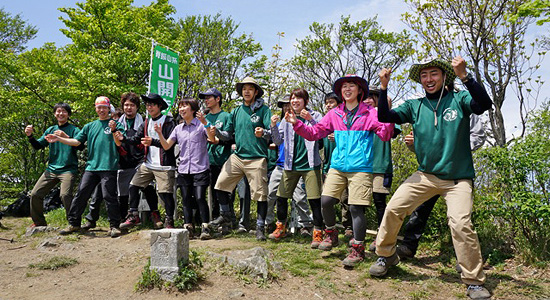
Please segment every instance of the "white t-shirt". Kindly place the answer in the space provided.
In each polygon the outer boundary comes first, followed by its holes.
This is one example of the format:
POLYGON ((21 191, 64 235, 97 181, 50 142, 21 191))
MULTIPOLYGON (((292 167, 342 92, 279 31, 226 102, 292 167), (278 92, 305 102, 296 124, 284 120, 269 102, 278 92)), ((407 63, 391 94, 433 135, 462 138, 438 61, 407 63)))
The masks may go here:
MULTIPOLYGON (((145 165, 147 168, 155 170, 164 171, 175 170, 175 166, 162 166, 160 162, 160 148, 155 146, 151 145, 148 150, 145 165)), ((154 139, 158 139, 159 137, 158 133, 154 129, 154 124, 158 124, 162 127, 166 119, 166 115, 162 115, 159 119, 156 120, 150 119, 148 123, 147 130, 147 135, 154 139)))

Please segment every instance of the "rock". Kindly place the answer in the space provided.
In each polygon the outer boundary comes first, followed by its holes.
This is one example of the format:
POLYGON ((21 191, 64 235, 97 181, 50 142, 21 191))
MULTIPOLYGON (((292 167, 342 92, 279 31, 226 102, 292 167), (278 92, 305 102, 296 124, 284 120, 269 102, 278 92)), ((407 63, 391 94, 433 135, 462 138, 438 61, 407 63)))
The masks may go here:
POLYGON ((251 275, 255 277, 266 279, 268 278, 270 272, 278 272, 282 270, 280 263, 272 260, 273 254, 260 246, 249 250, 238 250, 230 251, 225 255, 214 253, 207 253, 216 258, 220 259, 221 262, 229 264, 240 272, 251 275))
POLYGON ((245 295, 243 291, 239 290, 231 290, 233 291, 229 291, 228 296, 229 299, 239 298, 244 296, 245 295))
POLYGON ((53 241, 55 239, 46 239, 40 244, 39 244, 38 248, 49 248, 56 247, 59 245, 53 241))
POLYGON ((50 227, 46 226, 34 226, 36 227, 31 227, 27 228, 25 235, 27 237, 31 236, 38 233, 44 232, 48 232, 57 230, 57 228, 50 227))
POLYGON ((179 264, 180 260, 187 264, 189 257, 189 232, 185 229, 161 229, 163 230, 152 231, 150 240, 151 250, 151 262, 150 269, 156 271, 163 280, 172 281, 178 275, 179 269, 179 264))

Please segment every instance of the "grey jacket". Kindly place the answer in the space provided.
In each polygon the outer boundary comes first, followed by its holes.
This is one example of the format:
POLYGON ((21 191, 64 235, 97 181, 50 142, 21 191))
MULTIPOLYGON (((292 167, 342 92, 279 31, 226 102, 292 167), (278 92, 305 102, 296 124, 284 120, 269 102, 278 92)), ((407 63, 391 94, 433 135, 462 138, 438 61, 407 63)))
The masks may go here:
MULTIPOLYGON (((294 140, 295 132, 292 124, 283 119, 278 127, 271 127, 271 137, 274 143, 278 145, 284 142, 284 169, 288 171, 292 171, 292 166, 294 155, 294 140)), ((319 144, 323 140, 315 141, 311 141, 305 140, 308 157, 309 166, 312 168, 319 166, 321 164, 321 160, 319 152, 319 144)), ((319 113, 310 109, 307 109, 312 116, 312 121, 305 121, 305 125, 309 126, 313 126, 322 119, 322 115, 319 113)))

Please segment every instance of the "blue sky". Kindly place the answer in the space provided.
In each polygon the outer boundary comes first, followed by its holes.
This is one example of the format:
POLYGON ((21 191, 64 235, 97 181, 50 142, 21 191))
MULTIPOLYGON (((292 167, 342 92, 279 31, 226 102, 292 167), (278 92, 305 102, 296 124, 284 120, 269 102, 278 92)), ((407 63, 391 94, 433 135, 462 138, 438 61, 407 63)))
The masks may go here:
MULTIPOLYGON (((277 1, 245 0, 169 0, 177 9, 176 18, 183 18, 187 15, 204 15, 220 13, 224 17, 231 16, 233 20, 240 24, 239 32, 250 34, 264 47, 264 54, 270 55, 272 46, 278 43, 277 32, 284 32, 285 36, 281 41, 283 58, 290 58, 294 53, 294 44, 296 40, 305 37, 309 32, 308 26, 313 22, 326 23, 337 23, 342 15, 350 15, 352 22, 377 15, 379 22, 386 31, 400 31, 408 28, 400 21, 400 15, 406 11, 408 7, 402 0, 388 0, 384 1, 368 0, 329 1, 325 0, 290 1, 286 0, 277 1)), ((0 7, 13 14, 20 13, 25 20, 37 27, 39 31, 37 37, 28 44, 29 48, 40 47, 46 42, 55 42, 57 46, 62 46, 70 42, 59 30, 65 25, 58 19, 62 15, 56 8, 61 7, 75 7, 76 0, 1 0, 0 7)), ((520 122, 519 118, 517 101, 508 98, 503 109, 507 130, 510 135, 517 131, 513 128, 520 122)), ((546 59, 543 63, 540 75, 547 81, 550 77, 550 60, 546 59)), ((531 38, 548 32, 548 24, 544 27, 533 26, 530 34, 531 38)), ((550 97, 550 91, 543 87, 537 105, 550 97)), ((151 0, 134 0, 134 6, 148 5, 151 0)), ((513 98, 514 94, 509 92, 508 97, 513 98)))

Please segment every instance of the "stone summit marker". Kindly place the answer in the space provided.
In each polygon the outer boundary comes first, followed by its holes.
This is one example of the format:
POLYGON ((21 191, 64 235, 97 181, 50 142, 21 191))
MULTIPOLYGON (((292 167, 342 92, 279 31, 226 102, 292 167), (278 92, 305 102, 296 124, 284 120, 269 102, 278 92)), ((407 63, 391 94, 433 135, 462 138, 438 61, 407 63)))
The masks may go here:
POLYGON ((161 229, 163 230, 152 231, 150 243, 151 247, 151 260, 150 269, 156 271, 163 280, 172 281, 178 275, 179 269, 179 262, 181 259, 185 263, 187 263, 189 259, 189 232, 185 229, 161 229))

